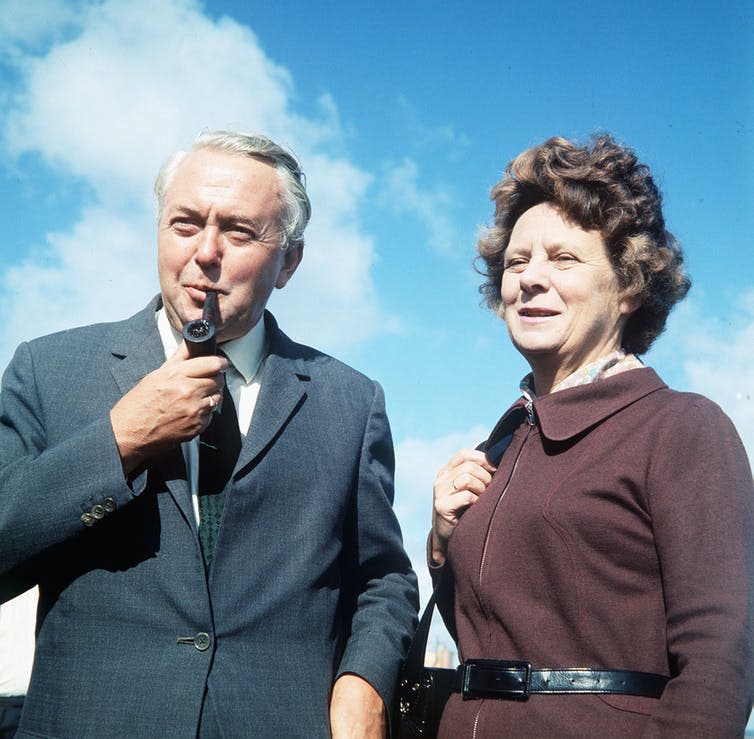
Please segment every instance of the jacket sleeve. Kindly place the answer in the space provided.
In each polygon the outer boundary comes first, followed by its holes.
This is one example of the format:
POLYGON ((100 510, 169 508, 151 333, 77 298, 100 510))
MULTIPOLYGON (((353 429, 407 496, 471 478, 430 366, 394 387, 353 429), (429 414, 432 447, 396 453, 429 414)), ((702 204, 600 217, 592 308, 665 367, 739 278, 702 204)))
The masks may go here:
POLYGON ((407 650, 415 628, 418 605, 417 581, 403 547, 400 529, 392 507, 394 463, 393 445, 381 387, 375 383, 375 393, 368 416, 361 449, 352 518, 346 525, 351 527, 350 556, 354 570, 351 574, 353 590, 350 629, 337 674, 354 673, 365 679, 380 693, 386 706, 390 709, 399 666, 407 650))
POLYGON ((668 654, 671 676, 644 736, 651 737, 742 737, 751 707, 754 684, 754 547, 754 490, 746 453, 730 420, 711 402, 699 396, 684 396, 693 399, 679 408, 669 410, 648 471, 647 488, 650 511, 661 571, 666 610, 668 654))
MULTIPOLYGON (((134 497, 125 479, 107 410, 103 408, 100 414, 89 409, 85 422, 63 388, 49 389, 49 377, 40 379, 31 346, 22 343, 4 374, 0 396, 0 601, 5 600, 38 581, 34 566, 39 557, 65 541, 78 536, 134 497), (60 420, 58 428, 51 434, 46 418, 54 414, 60 420)), ((86 392, 85 388, 75 388, 76 396, 86 392)))

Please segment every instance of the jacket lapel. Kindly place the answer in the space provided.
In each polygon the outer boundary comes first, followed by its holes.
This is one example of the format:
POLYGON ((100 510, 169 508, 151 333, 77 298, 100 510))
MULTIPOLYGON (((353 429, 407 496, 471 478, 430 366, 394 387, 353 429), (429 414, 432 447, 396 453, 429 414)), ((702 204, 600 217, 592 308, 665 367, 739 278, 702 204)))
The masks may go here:
MULTIPOLYGON (((120 392, 124 394, 131 390, 144 376, 158 368, 164 361, 164 351, 155 320, 155 312, 163 305, 158 295, 145 309, 124 323, 122 332, 116 336, 111 349, 114 360, 111 371, 120 392)), ((180 447, 150 462, 148 475, 156 474, 163 480, 176 504, 191 527, 195 529, 193 509, 186 474, 186 467, 180 447)))
POLYGON ((163 363, 164 352, 154 317, 159 305, 153 300, 146 309, 137 314, 123 324, 123 331, 116 336, 111 349, 113 357, 117 360, 113 363, 111 372, 122 394, 128 393, 146 374, 153 371, 163 363))
POLYGON ((237 473, 251 463, 268 449, 305 398, 310 377, 308 366, 296 350, 296 345, 279 330, 273 317, 266 311, 265 318, 267 335, 269 339, 269 351, 264 367, 260 383, 260 391, 246 438, 242 447, 236 469, 237 473))

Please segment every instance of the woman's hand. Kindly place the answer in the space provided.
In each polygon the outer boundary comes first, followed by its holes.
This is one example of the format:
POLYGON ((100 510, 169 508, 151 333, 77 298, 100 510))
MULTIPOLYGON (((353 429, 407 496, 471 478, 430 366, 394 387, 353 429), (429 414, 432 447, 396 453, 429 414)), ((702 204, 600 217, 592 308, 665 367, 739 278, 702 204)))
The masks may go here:
POLYGON ((440 565, 444 564, 449 539, 465 510, 476 501, 489 484, 496 468, 489 463, 483 452, 472 449, 462 449, 453 456, 447 465, 440 469, 435 480, 433 491, 434 502, 432 524, 432 558, 435 564, 440 565))

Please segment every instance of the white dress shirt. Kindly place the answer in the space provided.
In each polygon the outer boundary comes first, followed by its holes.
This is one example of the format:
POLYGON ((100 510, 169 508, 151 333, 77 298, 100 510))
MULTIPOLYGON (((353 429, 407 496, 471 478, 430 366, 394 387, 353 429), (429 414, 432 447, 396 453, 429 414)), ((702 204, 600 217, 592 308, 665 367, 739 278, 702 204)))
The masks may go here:
POLYGON ((38 591, 35 587, 0 606, 0 696, 17 696, 26 694, 31 672, 34 654, 36 613, 38 591))
MULTIPOLYGON (((235 405, 241 435, 244 439, 248 431, 260 388, 261 371, 266 357, 266 340, 264 320, 260 319, 254 327, 245 335, 222 344, 221 349, 230 362, 225 375, 227 386, 235 405)), ((199 521, 198 484, 199 450, 198 436, 181 444, 187 467, 187 475, 192 495, 192 501, 197 525, 199 521)), ((163 308, 156 312, 157 326, 165 353, 166 359, 174 354, 182 339, 182 335, 171 326, 163 308)))

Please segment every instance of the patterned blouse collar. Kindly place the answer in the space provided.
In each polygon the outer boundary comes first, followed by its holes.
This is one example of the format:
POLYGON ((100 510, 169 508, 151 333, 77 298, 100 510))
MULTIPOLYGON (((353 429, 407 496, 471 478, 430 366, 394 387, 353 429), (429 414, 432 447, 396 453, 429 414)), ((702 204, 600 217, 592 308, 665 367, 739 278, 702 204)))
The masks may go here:
MULTIPOLYGON (((552 393, 567 389, 572 387, 589 384, 625 371, 643 367, 643 363, 633 354, 627 354, 621 350, 617 350, 592 362, 577 370, 553 387, 552 393)), ((527 403, 531 403, 536 397, 534 386, 533 374, 529 373, 521 380, 520 389, 527 403)))

